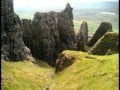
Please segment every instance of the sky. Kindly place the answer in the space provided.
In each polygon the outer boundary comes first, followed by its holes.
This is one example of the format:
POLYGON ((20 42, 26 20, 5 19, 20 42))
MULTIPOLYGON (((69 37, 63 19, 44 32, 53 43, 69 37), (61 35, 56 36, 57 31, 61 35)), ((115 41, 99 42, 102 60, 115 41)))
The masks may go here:
POLYGON ((61 8, 61 9, 65 8, 66 3, 69 2, 72 7, 73 7, 77 4, 78 5, 82 3, 86 4, 84 3, 88 4, 89 3, 94 3, 104 1, 113 1, 117 2, 119 0, 14 0, 14 8, 17 9, 23 9, 23 8, 27 10, 38 9, 43 10, 43 11, 47 9, 51 10, 57 8, 61 8))
POLYGON ((65 7, 66 3, 68 2, 72 5, 70 6, 80 3, 93 3, 103 1, 119 1, 117 0, 14 0, 14 8, 48 8, 49 7, 50 8, 55 7, 53 8, 57 7, 55 8, 59 7, 62 8, 60 7, 65 7))

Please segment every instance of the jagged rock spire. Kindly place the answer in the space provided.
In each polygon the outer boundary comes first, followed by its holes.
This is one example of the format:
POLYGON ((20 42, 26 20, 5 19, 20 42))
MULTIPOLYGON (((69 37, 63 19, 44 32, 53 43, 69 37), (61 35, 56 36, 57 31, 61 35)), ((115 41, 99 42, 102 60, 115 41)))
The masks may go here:
POLYGON ((66 5, 66 8, 71 8, 70 4, 68 2, 66 5))
POLYGON ((87 22, 83 21, 83 23, 81 25, 79 33, 77 37, 77 42, 78 40, 77 44, 78 50, 86 51, 84 49, 85 45, 86 46, 88 39, 88 27, 87 22))
POLYGON ((73 18, 72 9, 70 5, 71 4, 67 4, 66 8, 61 12, 54 12, 42 13, 38 12, 34 14, 34 17, 32 21, 31 19, 31 22, 28 22, 28 20, 24 20, 24 23, 22 24, 24 32, 24 39, 26 43, 25 44, 31 49, 32 53, 32 54, 35 58, 44 60, 50 64, 50 65, 55 66, 56 60, 58 58, 58 54, 64 50, 67 49, 73 49, 74 45, 75 33, 74 34, 73 22, 73 18), (30 32, 29 31, 31 32, 32 36, 31 34, 30 36, 32 40, 30 40, 25 36, 29 36, 26 34, 30 32), (29 28, 25 28, 28 26, 29 26, 29 28), (31 31, 30 30, 30 28, 32 28, 31 31), (31 43, 28 42, 31 41, 31 43), (31 23, 32 22, 32 26, 31 23), (25 30, 26 29, 28 30, 25 30))

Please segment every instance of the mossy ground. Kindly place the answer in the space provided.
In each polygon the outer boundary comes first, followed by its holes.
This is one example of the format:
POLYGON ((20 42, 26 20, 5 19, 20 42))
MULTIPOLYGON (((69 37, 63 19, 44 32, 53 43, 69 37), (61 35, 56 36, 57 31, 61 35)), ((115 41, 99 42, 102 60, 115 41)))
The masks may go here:
POLYGON ((74 57, 75 59, 75 60, 74 64, 73 64, 62 71, 58 73, 54 73, 54 69, 41 60, 39 63, 39 65, 36 65, 29 61, 17 62, 1 61, 2 63, 2 76, 1 74, 2 80, 2 90, 45 90, 46 87, 50 88, 50 90, 118 90, 118 76, 119 78, 118 71, 118 52, 117 54, 101 56, 94 55, 90 55, 85 52, 75 51, 67 50, 63 52, 69 57, 74 57), (55 77, 53 79, 52 76, 53 76, 55 77), (54 76, 53 73, 54 74, 56 75, 54 76))
POLYGON ((2 61, 2 71, 1 78, 2 76, 2 81, 1 86, 2 84, 2 90, 43 90, 47 87, 46 86, 50 87, 48 86, 50 85, 52 81, 52 77, 51 77, 54 72, 54 69, 45 63, 46 62, 40 61, 39 64, 40 62, 39 66, 32 63, 33 62, 28 61, 18 62, 2 61))
POLYGON ((119 59, 118 54, 116 54, 105 56, 90 55, 84 52, 74 51, 68 51, 70 50, 63 52, 66 53, 71 56, 75 57, 76 61, 75 63, 64 70, 57 74, 56 73, 55 80, 55 84, 53 86, 52 90, 118 90, 118 57, 119 59))

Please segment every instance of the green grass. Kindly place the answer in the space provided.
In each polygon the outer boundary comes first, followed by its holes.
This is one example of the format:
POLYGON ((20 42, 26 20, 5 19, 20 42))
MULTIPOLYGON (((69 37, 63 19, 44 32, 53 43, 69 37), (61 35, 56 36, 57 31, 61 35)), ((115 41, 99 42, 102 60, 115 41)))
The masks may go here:
POLYGON ((52 80, 51 74, 52 75, 54 71, 55 70, 44 62, 42 61, 38 62, 41 64, 39 66, 32 63, 33 62, 25 61, 23 62, 19 61, 21 62, 16 62, 2 61, 2 76, 1 74, 2 80, 2 90, 44 90, 44 88, 45 88, 51 84, 52 80))
POLYGON ((39 62, 39 65, 36 65, 31 62, 27 61, 14 62, 6 61, 1 60, 2 64, 2 86, 2 90, 47 90, 44 88, 49 87, 50 89, 51 90, 118 90, 118 76, 119 78, 118 71, 118 54, 116 54, 105 56, 90 55, 85 52, 75 51, 67 50, 63 52, 69 57, 73 57, 75 58, 75 62, 71 66, 67 67, 62 71, 58 73, 54 73, 54 68, 51 67, 44 62, 42 61, 39 62))
POLYGON ((76 58, 76 62, 75 63, 64 70, 57 74, 56 73, 55 79, 55 83, 52 88, 52 90, 118 90, 118 57, 119 59, 118 54, 115 54, 107 56, 100 56, 90 55, 84 52, 74 51, 68 51, 70 50, 64 52, 76 58))

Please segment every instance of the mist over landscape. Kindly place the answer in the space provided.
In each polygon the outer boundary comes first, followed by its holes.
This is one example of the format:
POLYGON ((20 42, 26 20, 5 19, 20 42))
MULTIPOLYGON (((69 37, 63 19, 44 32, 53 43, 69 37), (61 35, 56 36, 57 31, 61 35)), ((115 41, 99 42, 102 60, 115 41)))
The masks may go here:
POLYGON ((14 7, 15 12, 20 16, 20 18, 32 19, 34 15, 35 12, 45 12, 54 11, 58 12, 63 10, 67 2, 69 2, 71 5, 73 9, 73 14, 74 20, 73 18, 75 33, 77 34, 79 30, 81 22, 83 21, 87 21, 89 29, 89 34, 93 34, 97 29, 100 24, 100 23, 105 21, 107 22, 111 22, 113 26, 113 31, 118 32, 118 16, 119 18, 118 13, 119 9, 118 8, 118 1, 116 0, 105 0, 107 1, 100 0, 96 1, 92 0, 90 1, 86 1, 86 0, 82 2, 83 1, 75 0, 76 1, 68 0, 68 1, 59 3, 60 1, 58 0, 58 4, 57 2, 51 2, 51 3, 46 0, 45 1, 40 3, 40 1, 37 3, 37 0, 36 3, 38 4, 34 5, 33 6, 34 2, 33 4, 27 3, 25 4, 24 2, 23 7, 20 3, 18 4, 17 0, 15 0, 14 7))

